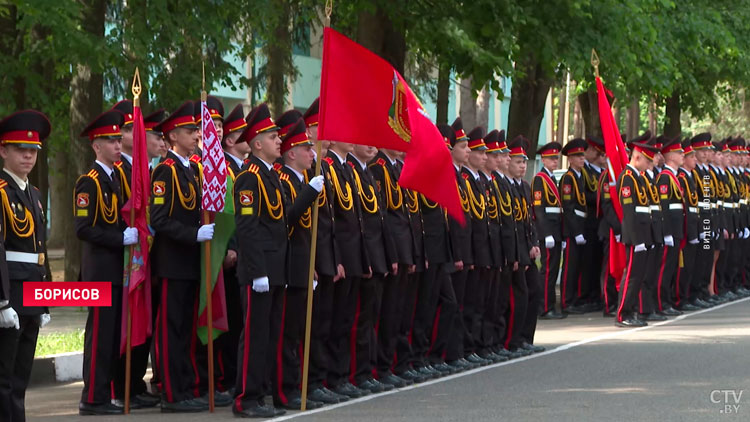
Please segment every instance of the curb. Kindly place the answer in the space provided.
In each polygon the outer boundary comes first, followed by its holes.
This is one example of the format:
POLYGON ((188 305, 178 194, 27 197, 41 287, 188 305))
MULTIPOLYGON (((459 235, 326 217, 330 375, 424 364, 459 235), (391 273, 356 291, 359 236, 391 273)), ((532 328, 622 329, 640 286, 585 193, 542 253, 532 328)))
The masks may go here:
POLYGON ((44 356, 34 359, 29 383, 31 387, 58 382, 63 382, 78 381, 82 379, 83 356, 83 352, 71 352, 44 356))

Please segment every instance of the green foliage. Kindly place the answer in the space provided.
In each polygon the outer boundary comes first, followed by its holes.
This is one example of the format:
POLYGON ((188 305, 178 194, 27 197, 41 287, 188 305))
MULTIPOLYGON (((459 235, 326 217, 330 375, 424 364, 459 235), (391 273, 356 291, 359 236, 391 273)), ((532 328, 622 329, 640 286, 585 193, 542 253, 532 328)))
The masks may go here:
POLYGON ((47 334, 40 334, 37 341, 35 356, 40 357, 54 354, 83 351, 84 345, 84 335, 85 331, 80 329, 70 332, 55 332, 47 334))

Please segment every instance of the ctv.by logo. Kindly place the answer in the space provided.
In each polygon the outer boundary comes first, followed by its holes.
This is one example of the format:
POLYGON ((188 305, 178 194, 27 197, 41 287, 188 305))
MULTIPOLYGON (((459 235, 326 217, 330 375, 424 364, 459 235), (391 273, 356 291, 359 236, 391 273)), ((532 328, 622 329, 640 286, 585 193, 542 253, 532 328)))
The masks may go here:
POLYGON ((718 413, 725 414, 739 414, 740 403, 744 390, 737 390, 723 389, 721 390, 712 390, 710 393, 710 399, 713 404, 723 404, 723 406, 718 413))

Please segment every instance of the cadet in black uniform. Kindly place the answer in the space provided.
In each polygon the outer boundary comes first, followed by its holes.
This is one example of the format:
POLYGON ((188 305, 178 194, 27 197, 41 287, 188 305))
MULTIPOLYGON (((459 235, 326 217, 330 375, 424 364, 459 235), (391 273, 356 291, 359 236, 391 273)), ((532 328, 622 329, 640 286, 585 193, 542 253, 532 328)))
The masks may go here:
POLYGON ((207 403, 196 398, 194 381, 195 377, 191 341, 193 337, 197 295, 200 284, 200 243, 213 237, 214 224, 200 225, 201 174, 198 166, 188 159, 198 143, 198 129, 194 119, 194 103, 189 101, 183 104, 162 123, 161 128, 172 147, 167 156, 153 171, 150 204, 151 227, 155 230, 154 242, 151 250, 155 275, 160 285, 160 302, 156 333, 160 377, 163 387, 162 412, 191 412, 207 410, 207 403))
MULTIPOLYGON (((646 326, 647 322, 637 319, 638 305, 637 300, 647 270, 648 250, 654 243, 651 227, 650 208, 650 193, 641 173, 647 169, 658 149, 641 141, 630 143, 632 152, 630 162, 619 176, 617 186, 618 196, 623 209, 622 232, 622 242, 626 248, 626 267, 624 277, 619 289, 618 304, 615 325, 619 327, 646 326)), ((650 138, 650 133, 645 134, 650 138)))
POLYGON ((543 300, 540 319, 559 319, 564 318, 565 314, 560 313, 555 309, 556 297, 555 287, 557 283, 562 249, 562 204, 554 171, 558 168, 559 156, 562 146, 556 142, 551 142, 537 149, 537 153, 541 155, 543 167, 532 180, 534 215, 540 238, 544 240, 544 247, 541 247, 541 275, 543 290, 543 300))
POLYGON ((700 299, 699 305, 704 304, 708 306, 712 306, 718 303, 711 294, 708 289, 713 267, 714 253, 716 247, 714 235, 716 228, 716 188, 711 177, 709 163, 712 150, 711 133, 706 132, 696 135, 690 139, 691 146, 695 152, 696 162, 695 172, 698 197, 700 225, 698 234, 700 242, 696 258, 696 272, 694 277, 696 288, 694 292, 696 299, 700 299))
POLYGON ((562 311, 573 314, 579 314, 583 313, 588 309, 583 306, 584 294, 587 290, 584 285, 583 272, 583 256, 584 246, 587 241, 585 237, 585 223, 587 215, 587 201, 582 170, 585 162, 584 153, 587 144, 583 139, 579 138, 570 141, 563 147, 562 154, 568 157, 569 169, 561 178, 560 187, 563 212, 563 236, 566 246, 563 255, 563 265, 561 277, 561 291, 562 311))
POLYGON ((123 204, 130 198, 130 190, 132 170, 133 150, 133 133, 134 111, 133 102, 128 99, 124 99, 113 105, 112 110, 118 111, 123 115, 124 119, 121 129, 122 141, 121 158, 115 162, 115 166, 120 176, 121 188, 121 203, 123 204))
MULTIPOLYGON (((289 255, 289 228, 299 220, 317 195, 301 195, 292 205, 282 188, 280 179, 272 164, 280 157, 281 142, 278 136, 278 128, 271 118, 268 108, 264 103, 253 109, 247 117, 247 126, 237 142, 250 142, 252 154, 245 170, 237 176, 234 188, 235 216, 237 224, 238 256, 238 275, 244 313, 244 327, 239 343, 236 394, 233 409, 234 414, 243 417, 269 417, 281 415, 284 411, 265 404, 263 398, 269 392, 268 387, 283 319, 284 288, 288 281, 289 255)), ((320 179, 310 183, 321 183, 320 179)))
POLYGON ((23 281, 45 281, 45 270, 43 265, 46 258, 46 221, 41 204, 39 190, 28 182, 28 175, 35 165, 38 151, 52 129, 46 115, 34 110, 23 110, 15 113, 0 121, 0 154, 5 165, 0 173, 0 228, 3 238, 0 256, 0 415, 8 422, 25 422, 25 394, 30 378, 39 329, 48 323, 50 319, 48 308, 23 306, 23 281))
MULTIPOLYGON (((303 346, 306 311, 311 238, 311 208, 307 208, 301 217, 290 216, 289 240, 289 259, 290 263, 287 286, 284 299, 283 324, 277 345, 275 372, 272 378, 274 386, 274 404, 278 407, 299 410, 301 406, 301 394, 300 390, 302 358, 301 351, 303 346), (295 225, 291 224, 292 219, 297 220, 295 225)), ((283 114, 276 122, 281 128, 280 132, 282 141, 281 149, 284 165, 278 169, 281 185, 292 204, 300 198, 301 203, 312 203, 323 186, 323 176, 317 178, 318 188, 310 187, 306 173, 311 167, 313 159, 312 143, 307 136, 304 121, 300 112, 292 110, 283 114)), ((322 403, 311 400, 307 400, 307 409, 319 408, 322 403)))
POLYGON ((81 281, 109 281, 112 285, 112 304, 108 307, 90 307, 86 325, 83 372, 84 386, 78 412, 83 415, 98 414, 120 414, 124 409, 111 403, 111 385, 115 378, 119 355, 122 302, 123 260, 124 246, 137 243, 138 229, 127 227, 122 219, 119 210, 122 205, 119 176, 114 170, 114 163, 120 159, 121 139, 120 127, 124 121, 124 115, 115 109, 100 115, 84 129, 80 136, 87 136, 96 155, 96 161, 88 173, 78 178, 74 193, 75 202, 74 213, 76 234, 82 241, 81 281))
POLYGON ((614 236, 614 241, 621 242, 621 222, 615 210, 611 199, 610 184, 616 186, 616 181, 610 180, 610 174, 609 169, 605 168, 600 175, 597 201, 597 213, 600 218, 598 232, 598 236, 603 245, 603 261, 601 279, 601 288, 603 303, 603 317, 614 317, 617 306, 617 294, 619 283, 610 273, 609 259, 610 249, 610 230, 614 236))
POLYGON ((701 225, 698 206, 699 202, 698 184, 699 182, 696 170, 696 156, 688 137, 681 142, 684 153, 684 161, 678 172, 678 178, 684 199, 685 213, 685 221, 684 242, 682 242, 680 252, 682 257, 681 261, 682 265, 677 271, 675 282, 675 306, 680 310, 695 310, 709 307, 703 305, 696 301, 696 296, 691 296, 698 288, 695 275, 698 271, 696 259, 699 247, 699 231, 701 225))
POLYGON ((601 274, 603 258, 603 246, 598 234, 600 219, 597 210, 599 180, 606 164, 606 153, 603 140, 596 136, 586 137, 587 147, 584 153, 585 161, 581 171, 586 199, 587 215, 584 224, 584 236, 586 243, 583 249, 583 256, 582 261, 586 263, 582 268, 582 284, 583 307, 585 312, 602 310, 601 274))

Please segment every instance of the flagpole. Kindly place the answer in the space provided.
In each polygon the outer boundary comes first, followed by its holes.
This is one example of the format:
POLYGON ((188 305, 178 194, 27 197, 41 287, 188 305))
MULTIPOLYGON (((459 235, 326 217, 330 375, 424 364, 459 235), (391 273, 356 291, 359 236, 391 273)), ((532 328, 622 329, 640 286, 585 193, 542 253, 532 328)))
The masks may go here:
MULTIPOLYGON (((211 269, 211 241, 210 239, 205 242, 205 253, 204 255, 206 275, 205 280, 206 302, 207 332, 208 364, 208 383, 209 405, 209 411, 214 413, 215 401, 214 387, 213 330, 212 312, 211 269)), ((205 89, 205 63, 202 64, 202 80, 201 103, 207 102, 207 93, 205 89)), ((204 209, 203 212, 203 225, 211 224, 210 219, 209 211, 204 209)), ((202 113, 202 103, 201 105, 201 115, 202 113)), ((203 115, 201 121, 203 125, 203 115)))
MULTIPOLYGON (((303 359, 303 368, 301 390, 301 411, 305 411, 306 407, 308 388, 309 358, 309 353, 311 337, 311 325, 313 304, 314 284, 314 272, 316 257, 319 207, 319 202, 317 197, 312 206, 311 236, 310 257, 308 275, 307 298, 305 332, 303 359)), ((322 149, 320 140, 316 139, 315 145, 316 159, 314 174, 315 178, 321 174, 321 158, 322 149)), ((326 0, 325 10, 326 18, 326 27, 330 27, 330 19, 332 12, 332 0, 326 0)))
MULTIPOLYGON (((124 414, 129 414, 131 375, 131 368, 132 354, 131 350, 132 334, 132 308, 129 299, 128 302, 126 332, 126 352, 125 381, 124 414)), ((133 102, 135 108, 140 106, 139 98, 142 91, 139 69, 136 67, 131 90, 134 97, 133 102)), ((129 257, 127 279, 128 281, 127 290, 122 293, 129 296, 130 284, 132 276, 132 265, 134 249, 135 245, 129 245, 129 257)), ((133 227, 135 223, 135 207, 131 203, 129 214, 129 227, 133 227)))

